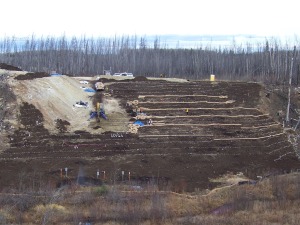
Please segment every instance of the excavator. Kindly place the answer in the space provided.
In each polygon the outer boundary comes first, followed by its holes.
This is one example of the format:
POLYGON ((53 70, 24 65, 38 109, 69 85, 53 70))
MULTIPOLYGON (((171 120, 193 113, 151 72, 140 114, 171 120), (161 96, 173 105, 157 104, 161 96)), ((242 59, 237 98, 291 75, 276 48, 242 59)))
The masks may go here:
POLYGON ((98 102, 96 105, 96 111, 92 111, 90 114, 90 116, 89 120, 93 118, 96 118, 99 123, 100 121, 100 117, 101 117, 106 120, 108 119, 106 115, 103 107, 99 107, 102 105, 98 102))

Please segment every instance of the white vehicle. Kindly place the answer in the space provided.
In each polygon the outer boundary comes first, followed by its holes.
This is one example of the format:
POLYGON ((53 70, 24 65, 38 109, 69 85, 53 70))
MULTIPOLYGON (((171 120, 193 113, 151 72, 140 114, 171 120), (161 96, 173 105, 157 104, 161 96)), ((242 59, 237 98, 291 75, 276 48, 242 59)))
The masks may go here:
POLYGON ((89 82, 87 81, 80 81, 81 84, 89 84, 89 82))
POLYGON ((124 72, 120 73, 116 73, 112 75, 114 76, 122 76, 133 77, 133 74, 131 73, 124 72))
POLYGON ((131 73, 122 73, 122 76, 126 76, 133 77, 133 74, 131 73))
POLYGON ((88 106, 88 102, 78 101, 80 102, 76 102, 75 105, 72 106, 82 108, 87 108, 88 106))

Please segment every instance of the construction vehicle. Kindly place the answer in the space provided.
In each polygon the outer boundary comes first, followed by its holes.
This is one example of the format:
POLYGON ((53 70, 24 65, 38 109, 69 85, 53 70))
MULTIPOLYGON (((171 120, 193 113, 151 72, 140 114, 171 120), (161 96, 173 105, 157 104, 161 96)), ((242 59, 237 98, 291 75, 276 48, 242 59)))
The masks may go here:
POLYGON ((99 102, 98 102, 96 106, 96 111, 94 111, 90 112, 90 116, 89 120, 93 118, 96 118, 99 123, 100 121, 100 117, 101 117, 106 120, 108 119, 105 113, 104 108, 101 108, 101 106, 99 102))
POLYGON ((123 73, 116 73, 112 75, 114 76, 118 76, 129 77, 133 77, 133 74, 131 73, 125 72, 121 72, 123 73))
POLYGON ((96 91, 103 91, 104 89, 104 84, 101 82, 97 82, 96 81, 95 86, 96 91))

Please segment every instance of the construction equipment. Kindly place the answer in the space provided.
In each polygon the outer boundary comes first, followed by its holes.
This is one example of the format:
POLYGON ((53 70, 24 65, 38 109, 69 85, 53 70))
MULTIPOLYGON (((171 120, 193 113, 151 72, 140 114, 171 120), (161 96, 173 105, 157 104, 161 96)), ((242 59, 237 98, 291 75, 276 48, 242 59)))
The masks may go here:
POLYGON ((101 104, 98 102, 96 105, 96 111, 92 111, 90 112, 90 116, 89 120, 93 118, 97 118, 98 123, 100 121, 100 117, 101 117, 106 120, 108 119, 105 113, 104 108, 101 108, 101 104))
POLYGON ((101 82, 97 82, 96 81, 95 86, 96 91, 103 91, 104 89, 104 84, 101 82))

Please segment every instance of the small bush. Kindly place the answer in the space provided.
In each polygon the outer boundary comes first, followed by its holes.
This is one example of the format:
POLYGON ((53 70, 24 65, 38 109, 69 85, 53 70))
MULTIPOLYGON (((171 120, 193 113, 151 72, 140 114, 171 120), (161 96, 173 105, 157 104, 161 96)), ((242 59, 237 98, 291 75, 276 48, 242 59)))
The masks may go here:
POLYGON ((108 190, 107 186, 103 185, 103 186, 98 187, 94 189, 94 193, 98 196, 102 196, 107 194, 109 190, 108 190))
POLYGON ((34 220, 37 222, 42 222, 42 224, 46 224, 48 222, 56 222, 68 217, 69 213, 69 212, 64 206, 56 204, 50 204, 46 205, 38 205, 35 207, 34 208, 34 216, 35 216, 34 220))

